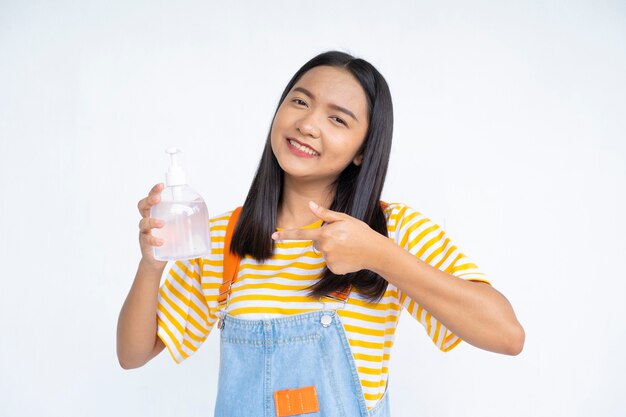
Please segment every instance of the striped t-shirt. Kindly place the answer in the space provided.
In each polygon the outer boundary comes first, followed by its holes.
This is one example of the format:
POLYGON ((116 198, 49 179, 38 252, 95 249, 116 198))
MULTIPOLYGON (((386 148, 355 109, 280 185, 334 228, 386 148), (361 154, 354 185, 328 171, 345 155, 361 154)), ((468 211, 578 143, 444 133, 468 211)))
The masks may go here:
MULTIPOLYGON (((217 320, 218 291, 222 282, 224 237, 231 212, 210 219, 212 254, 208 257, 173 262, 159 293, 158 304, 158 335, 164 342, 175 361, 179 363, 194 353, 207 337, 217 320)), ((390 354, 399 317, 403 307, 424 326, 428 335, 440 350, 449 351, 462 341, 398 288, 390 284, 378 304, 369 303, 354 287, 345 306, 337 310, 343 324, 358 372, 368 409, 372 409, 385 392, 390 354)), ((248 256, 241 261, 237 279, 233 285, 227 312, 242 319, 266 319, 319 310, 323 307, 320 301, 307 296, 306 288, 318 280, 325 265, 323 255, 313 250, 312 241, 276 241, 274 256, 263 264, 248 256)), ((392 203, 385 210, 389 238, 425 262, 448 273, 464 279, 489 283, 477 266, 454 245, 439 226, 421 213, 404 204, 392 203)), ((325 298, 328 308, 337 308, 344 304, 325 298)), ((305 227, 313 228, 322 226, 322 220, 305 227)))

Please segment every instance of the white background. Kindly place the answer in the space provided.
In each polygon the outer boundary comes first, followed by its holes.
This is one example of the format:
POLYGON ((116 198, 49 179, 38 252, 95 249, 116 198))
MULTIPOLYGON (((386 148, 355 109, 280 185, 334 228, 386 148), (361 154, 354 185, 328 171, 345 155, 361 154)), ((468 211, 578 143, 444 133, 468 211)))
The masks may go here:
POLYGON ((0 299, 0 416, 210 416, 213 410, 218 368, 218 332, 213 332, 198 353, 179 366, 165 352, 141 369, 126 371, 119 367, 115 351, 116 321, 139 262, 137 202, 164 176, 167 146, 177 145, 186 151, 184 163, 190 184, 205 197, 212 216, 243 204, 280 94, 292 74, 309 58, 328 49, 340 49, 371 61, 383 74, 391 87, 396 119, 390 169, 383 199, 407 203, 439 223, 463 252, 473 259, 511 302, 527 334, 524 351, 517 357, 500 356, 463 343, 447 355, 436 350, 421 326, 404 312, 389 368, 392 416, 623 416, 626 325, 624 296, 626 153, 626 6, 620 1, 425 2, 325 1, 306 2, 110 1, 0 1, 0 256, 2 264, 0 299))

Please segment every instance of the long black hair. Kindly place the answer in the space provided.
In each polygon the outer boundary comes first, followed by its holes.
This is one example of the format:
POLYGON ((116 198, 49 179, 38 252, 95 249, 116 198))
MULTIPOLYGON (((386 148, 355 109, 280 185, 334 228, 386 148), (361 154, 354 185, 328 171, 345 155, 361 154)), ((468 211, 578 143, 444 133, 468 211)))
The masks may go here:
MULTIPOLYGON (((363 157, 360 166, 350 163, 339 176, 334 184, 336 192, 331 210, 345 213, 366 223, 378 233, 387 236, 386 218, 379 203, 388 167, 393 131, 393 109, 389 88, 384 78, 369 62, 338 51, 329 51, 313 57, 297 71, 287 85, 282 94, 274 116, 287 95, 304 73, 317 66, 331 66, 349 71, 358 81, 365 92, 367 98, 369 126, 362 146, 359 152, 363 157)), ((277 213, 282 194, 284 173, 271 149, 271 126, 262 156, 233 235, 230 250, 242 257, 249 255, 259 261, 268 260, 273 254, 274 242, 270 237, 276 229, 277 213)), ((326 267, 321 274, 320 280, 309 288, 309 295, 316 298, 337 290, 345 289, 350 284, 371 302, 379 302, 385 292, 388 284, 380 275, 365 269, 343 275, 336 275, 326 267)))

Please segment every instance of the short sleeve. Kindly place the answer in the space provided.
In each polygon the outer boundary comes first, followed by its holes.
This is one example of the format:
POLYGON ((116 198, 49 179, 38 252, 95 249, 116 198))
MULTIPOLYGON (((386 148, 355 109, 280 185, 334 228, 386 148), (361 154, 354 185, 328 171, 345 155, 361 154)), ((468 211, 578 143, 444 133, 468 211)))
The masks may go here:
POLYGON ((159 290, 157 318, 158 324, 157 334, 164 343, 175 361, 179 363, 194 353, 206 339, 217 318, 210 310, 202 285, 203 267, 203 258, 198 258, 183 260, 178 260, 174 262, 168 272, 164 283, 159 290))
MULTIPOLYGON (((450 274, 463 279, 482 282, 491 285, 487 277, 473 261, 461 251, 450 239, 440 226, 421 213, 406 205, 393 203, 387 209, 389 237, 406 250, 428 264, 450 274)), ((423 325, 428 335, 438 348, 445 352, 449 351, 460 343, 461 339, 449 330, 434 317, 398 288, 398 298, 401 305, 419 322, 423 325)))

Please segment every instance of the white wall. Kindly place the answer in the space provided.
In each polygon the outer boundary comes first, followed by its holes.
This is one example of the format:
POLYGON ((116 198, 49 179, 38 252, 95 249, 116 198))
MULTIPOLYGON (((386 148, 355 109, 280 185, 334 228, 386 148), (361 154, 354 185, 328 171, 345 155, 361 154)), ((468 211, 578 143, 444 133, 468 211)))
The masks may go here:
POLYGON ((626 7, 620 1, 535 2, 432 2, 318 1, 314 2, 100 1, 0 1, 0 256, 3 267, 0 301, 0 416, 211 416, 217 380, 218 338, 215 331, 196 355, 177 367, 166 352, 139 370, 123 371, 115 355, 115 322, 139 262, 137 203, 164 174, 166 145, 186 149, 185 164, 190 183, 204 195, 213 215, 243 203, 280 93, 291 75, 309 58, 327 49, 340 49, 368 59, 384 74, 392 89, 396 121, 392 158, 384 199, 408 203, 440 223, 465 254, 473 258, 511 302, 527 334, 525 349, 517 358, 497 355, 463 344, 448 354, 437 352, 420 325, 404 313, 391 360, 390 388, 393 416, 626 416, 622 401, 625 360, 620 350, 626 338, 624 293, 626 154, 626 7))

